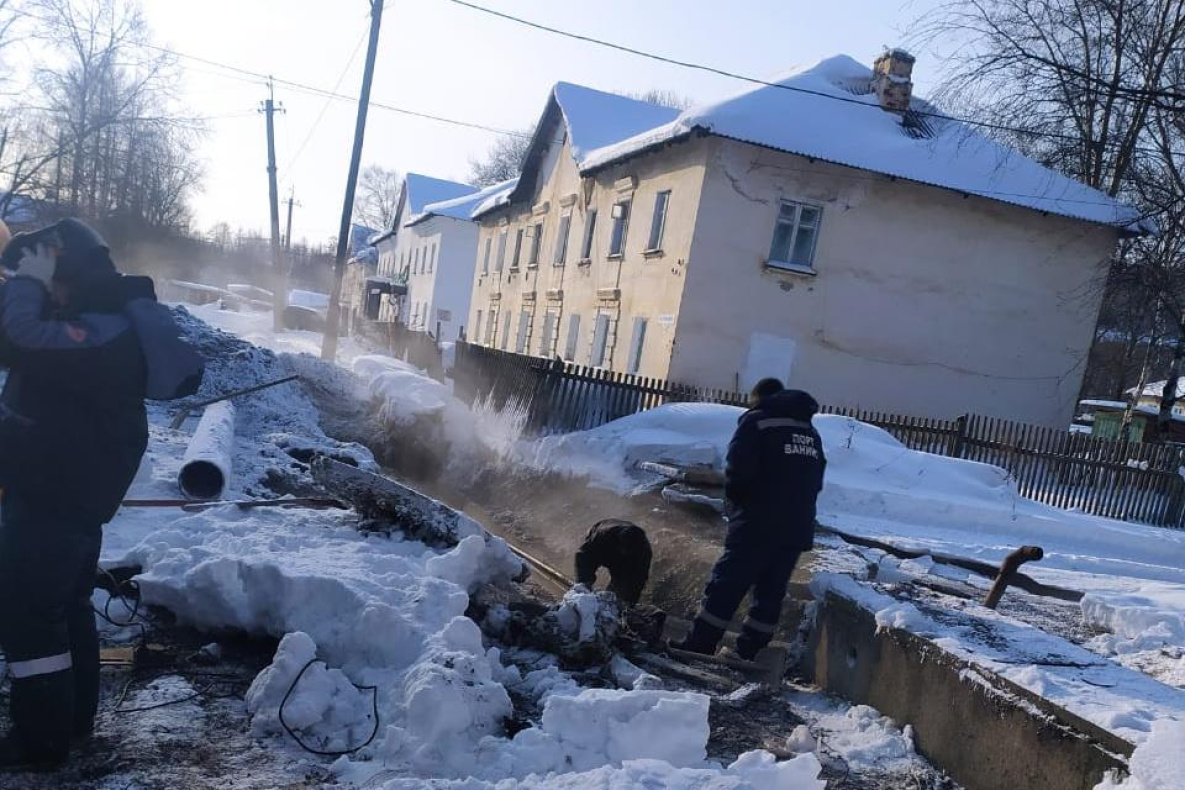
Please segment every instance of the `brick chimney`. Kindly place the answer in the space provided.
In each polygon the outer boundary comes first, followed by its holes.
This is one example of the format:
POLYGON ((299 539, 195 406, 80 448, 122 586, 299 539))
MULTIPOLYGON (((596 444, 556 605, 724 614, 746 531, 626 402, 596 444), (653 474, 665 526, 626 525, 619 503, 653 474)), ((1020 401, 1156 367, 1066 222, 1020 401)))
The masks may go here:
POLYGON ((889 112, 904 113, 909 109, 913 84, 911 80, 915 57, 903 49, 894 48, 887 50, 876 59, 873 66, 874 75, 873 86, 882 108, 889 112))

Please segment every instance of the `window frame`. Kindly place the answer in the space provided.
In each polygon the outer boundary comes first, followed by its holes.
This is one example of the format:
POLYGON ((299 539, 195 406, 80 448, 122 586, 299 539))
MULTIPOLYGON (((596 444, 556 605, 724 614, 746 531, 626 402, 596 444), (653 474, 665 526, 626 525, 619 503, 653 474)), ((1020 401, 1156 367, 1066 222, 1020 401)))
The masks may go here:
POLYGON ((550 359, 554 356, 555 348, 557 344, 560 315, 559 310, 549 309, 544 312, 539 345, 540 357, 550 359))
POLYGON ((770 243, 770 248, 766 263, 768 267, 779 271, 796 272, 806 274, 817 274, 815 263, 824 210, 822 206, 802 201, 782 199, 778 204, 778 210, 770 243), (787 258, 792 257, 799 238, 799 232, 803 229, 802 214, 804 208, 816 212, 813 224, 804 226, 813 232, 808 259, 806 263, 790 260, 783 260, 774 256, 775 246, 781 226, 789 224, 782 216, 782 211, 787 205, 794 208, 793 227, 786 246, 787 258))
POLYGON ((613 205, 615 209, 623 206, 622 217, 613 217, 611 212, 610 239, 607 258, 612 259, 624 259, 627 241, 629 222, 631 217, 633 197, 616 200, 613 205))
POLYGON ((569 316, 568 329, 568 334, 566 340, 565 347, 564 360, 571 362, 575 362, 579 346, 580 329, 582 321, 580 313, 574 313, 569 316))
POLYGON ((531 335, 531 326, 533 322, 531 312, 526 310, 520 310, 515 343, 515 354, 527 354, 529 350, 531 335))
POLYGON ((603 369, 607 367, 606 362, 609 347, 608 343, 611 319, 608 313, 598 312, 595 317, 593 330, 592 345, 590 349, 589 366, 596 368, 603 369), (602 319, 604 330, 601 334, 602 319))
POLYGON ((492 235, 487 235, 485 242, 484 258, 483 261, 482 272, 483 276, 489 274, 490 268, 489 268, 492 246, 492 235))
POLYGON ((598 210, 595 208, 591 208, 586 212, 585 225, 581 250, 580 263, 587 263, 591 262, 598 215, 598 210))
POLYGON ((505 266, 506 252, 509 233, 509 229, 504 227, 499 231, 497 251, 495 262, 495 273, 501 273, 505 266))
POLYGON ((561 215, 557 232, 554 249, 552 265, 558 267, 566 264, 567 255, 572 218, 572 211, 567 211, 561 215))
POLYGON ((537 268, 539 265, 539 260, 541 255, 544 227, 544 223, 541 221, 534 224, 530 256, 527 263, 528 268, 537 268))
POLYGON ((641 365, 648 325, 648 318, 639 316, 634 319, 630 345, 630 355, 627 361, 627 374, 638 375, 641 365))
POLYGON ((661 252, 663 248, 663 243, 667 218, 669 212, 672 190, 668 189, 656 193, 654 206, 652 214, 652 222, 645 252, 650 253, 661 252), (660 216, 659 210, 660 203, 662 208, 660 216))
POLYGON ((518 271, 520 267, 523 242, 525 228, 521 227, 516 230, 516 237, 514 250, 510 270, 511 272, 518 271))

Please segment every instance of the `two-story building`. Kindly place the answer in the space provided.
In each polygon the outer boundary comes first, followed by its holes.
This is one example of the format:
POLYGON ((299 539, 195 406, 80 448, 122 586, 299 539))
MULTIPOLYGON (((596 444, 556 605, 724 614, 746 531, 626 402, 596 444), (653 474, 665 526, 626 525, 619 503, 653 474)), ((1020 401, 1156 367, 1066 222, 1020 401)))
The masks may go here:
POLYGON ((468 316, 476 256, 478 229, 471 216, 475 208, 491 196, 513 188, 514 181, 483 189, 415 174, 408 174, 405 179, 392 229, 376 239, 379 252, 379 274, 399 283, 398 293, 380 309, 380 320, 397 321, 414 331, 427 332, 442 340, 455 341, 464 330, 468 316))
POLYGON ((878 58, 873 70, 843 55, 773 84, 757 86, 721 102, 681 112, 574 85, 558 84, 549 98, 516 188, 476 209, 481 225, 470 318, 470 339, 493 347, 705 387, 743 390, 767 375, 812 392, 822 403, 942 417, 974 412, 1063 427, 1071 420, 1099 306, 1099 290, 1092 286, 1105 269, 1120 234, 1143 232, 1136 211, 998 144, 912 95, 912 56, 895 49, 878 58))

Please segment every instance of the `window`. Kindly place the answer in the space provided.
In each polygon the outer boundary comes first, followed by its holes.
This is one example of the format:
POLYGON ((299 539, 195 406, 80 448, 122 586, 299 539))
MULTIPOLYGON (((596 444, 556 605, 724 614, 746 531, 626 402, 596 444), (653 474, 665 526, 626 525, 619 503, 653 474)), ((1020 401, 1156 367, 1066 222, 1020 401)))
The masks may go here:
POLYGON ((639 372, 641 366, 641 362, 647 326, 647 319, 639 317, 634 319, 633 331, 630 348, 630 354, 627 372, 631 374, 635 374, 639 372))
POLYGON ((501 340, 501 350, 507 350, 509 342, 510 329, 511 325, 511 315, 508 311, 503 317, 502 333, 501 340))
POLYGON ((666 218, 671 192, 668 190, 659 192, 656 196, 649 238, 646 251, 654 251, 661 250, 666 218))
POLYGON ((434 241, 431 248, 431 252, 429 260, 429 273, 433 273, 435 269, 436 258, 437 250, 437 245, 434 241))
POLYGON ((531 321, 531 314, 527 311, 521 311, 519 317, 515 349, 516 353, 522 354, 526 352, 528 347, 531 321))
POLYGON ((533 266, 537 266, 539 262, 543 232, 543 223, 537 223, 533 229, 530 257, 528 261, 528 265, 533 266))
POLYGON ((615 204, 612 210, 612 228, 609 253, 610 257, 619 257, 624 254, 626 237, 631 201, 624 200, 615 204))
POLYGON ((821 216, 820 208, 793 202, 783 201, 780 206, 769 257, 769 264, 775 267, 813 270, 813 260, 821 216))
POLYGON ((554 345, 558 316, 557 312, 553 311, 547 311, 544 316, 539 349, 540 356, 547 358, 551 358, 554 354, 554 345))
POLYGON ((561 217, 556 239, 555 250, 553 264, 559 266, 565 264, 571 221, 571 213, 566 213, 561 217))
MULTIPOLYGON (((477 328, 476 331, 480 333, 482 325, 483 311, 479 310, 476 313, 476 317, 473 326, 477 328)), ((479 336, 474 339, 480 341, 479 336)))
POLYGON ((504 228, 499 233, 496 264, 496 271, 501 272, 504 266, 506 255, 508 233, 508 229, 504 228))
POLYGON ((485 334, 485 345, 492 347, 494 343, 497 320, 497 309, 491 309, 488 316, 485 334))
POLYGON ((521 262, 521 255, 524 235, 525 231, 521 228, 517 230, 511 268, 516 271, 519 267, 521 262))
POLYGON ((482 273, 484 274, 488 274, 491 254, 492 239, 487 236, 485 244, 482 273))
POLYGON ((608 343, 609 317, 607 314, 597 314, 593 338, 593 344, 590 357, 590 364, 594 367, 601 367, 605 364, 606 352, 608 343))
POLYGON ((564 359, 570 361, 575 361, 577 348, 578 347, 581 318, 580 314, 574 314, 569 317, 568 335, 567 335, 564 359))
POLYGON ((595 232, 597 213, 596 209, 590 209, 587 213, 584 234, 581 251, 581 260, 586 261, 591 260, 593 243, 595 232))

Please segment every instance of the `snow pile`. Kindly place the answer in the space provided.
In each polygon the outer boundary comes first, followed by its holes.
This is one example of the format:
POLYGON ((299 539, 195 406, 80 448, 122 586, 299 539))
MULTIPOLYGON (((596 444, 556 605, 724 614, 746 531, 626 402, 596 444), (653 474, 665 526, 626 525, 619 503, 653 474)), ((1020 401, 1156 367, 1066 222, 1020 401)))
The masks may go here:
POLYGON ((946 610, 932 616, 915 605, 901 601, 846 575, 816 572, 810 587, 817 600, 833 593, 854 603, 874 615, 879 628, 898 628, 923 636, 951 655, 972 665, 964 673, 972 682, 985 682, 974 668, 982 668, 986 674, 999 676, 1136 745, 1146 742, 1156 721, 1167 718, 1185 717, 1185 692, 1156 682, 1145 675, 1119 666, 1063 639, 990 610, 969 603, 959 614, 946 610))
MULTIPOLYGON (((502 541, 470 532, 451 550, 437 550, 400 535, 360 534, 353 512, 238 508, 226 506, 191 514, 142 509, 123 510, 105 530, 104 565, 140 565, 139 581, 143 603, 170 609, 180 622, 211 630, 230 629, 282 638, 273 661, 254 681, 248 695, 254 736, 280 735, 287 725, 311 748, 343 752, 363 745, 379 721, 374 743, 334 766, 344 781, 397 780, 388 786, 501 787, 583 786, 632 787, 651 780, 665 786, 799 789, 820 787, 817 762, 809 755, 778 765, 766 754, 750 753, 725 770, 704 760, 708 728, 706 697, 675 692, 585 690, 555 662, 527 674, 503 663, 499 649, 486 647, 479 627, 466 616, 470 591, 484 583, 504 583, 521 568, 502 541), (513 715, 509 686, 543 714, 538 724, 507 738, 504 722, 513 715)), ((317 425, 317 414, 300 387, 286 385, 241 401, 235 465, 259 473, 286 457, 280 445, 306 444, 332 449, 317 425)), ((206 388, 221 391, 274 378, 280 363, 274 354, 213 330, 181 312, 183 328, 211 360, 206 388)), ((136 495, 159 497, 174 478, 187 436, 160 426, 170 415, 154 407, 149 458, 138 480, 136 495)), ((555 613, 581 638, 613 614, 598 596, 578 590, 555 613)), ((148 692, 193 692, 175 685, 148 692)), ((401 372, 386 363, 379 375, 401 372)), ((296 750, 285 734, 277 744, 296 750)))
POLYGON ((252 714, 252 736, 281 735, 284 731, 280 718, 280 705, 284 705, 284 722, 294 730, 304 733, 304 743, 321 751, 345 751, 363 743, 369 736, 367 725, 374 727, 370 693, 358 689, 341 670, 328 668, 316 661, 317 646, 303 631, 287 634, 281 641, 272 664, 257 675, 246 695, 247 711, 252 714))
POLYGON ((1087 644, 1089 648, 1103 655, 1115 657, 1122 664, 1145 671, 1170 685, 1185 688, 1185 592, 1176 586, 1150 582, 1138 586, 1129 594, 1104 596, 1096 594, 1087 595, 1081 603, 1084 623, 1107 632, 1096 637, 1087 644))
POLYGON ((1121 782, 1112 777, 1098 784, 1094 790, 1175 790, 1180 787, 1185 776, 1185 751, 1181 748, 1185 740, 1185 720, 1167 719, 1155 722, 1148 740, 1137 748, 1130 761, 1130 777, 1121 782))
MULTIPOLYGON (((366 384, 369 397, 378 404, 380 417, 383 421, 399 426, 411 425, 420 417, 443 414, 450 405, 463 406, 453 398, 450 389, 445 385, 431 378, 412 365, 388 356, 368 355, 357 358, 353 364, 353 372, 366 384)), ((451 414, 454 420, 461 414, 451 414)))
POLYGON ((635 790, 639 788, 661 788, 665 790, 825 790, 826 782, 817 778, 821 767, 814 755, 804 755, 785 762, 776 762, 769 753, 751 752, 742 756, 724 770, 693 768, 677 768, 657 760, 629 760, 620 766, 604 766, 586 772, 538 776, 492 782, 471 779, 460 781, 427 781, 419 779, 395 779, 380 786, 379 790, 419 790, 426 788, 433 790, 635 790))
MULTIPOLYGON (((1049 583, 1093 593, 1084 612, 1089 623, 1118 632, 1122 640, 1131 640, 1152 629, 1139 645, 1180 645, 1180 622, 1185 613, 1185 532, 1125 523, 1057 509, 1021 498, 1007 471, 989 465, 910 450, 882 429, 844 417, 820 416, 815 419, 828 459, 826 484, 819 501, 819 522, 856 534, 883 539, 905 547, 932 550, 998 563, 1016 546, 1036 543, 1045 549, 1044 561, 1026 566, 1025 572, 1049 583)), ((520 460, 537 469, 587 478, 590 483, 623 494, 654 483, 655 477, 636 469, 641 461, 655 461, 686 465, 709 465, 720 471, 742 409, 712 404, 669 404, 614 421, 592 430, 543 439, 520 447, 520 460)), ((1108 653, 1124 653, 1118 643, 1108 653)))
POLYGON ((517 177, 450 200, 425 205, 422 212, 407 224, 411 225, 434 216, 442 216, 469 221, 473 217, 476 208, 484 204, 488 201, 513 190, 517 184, 517 177))

